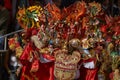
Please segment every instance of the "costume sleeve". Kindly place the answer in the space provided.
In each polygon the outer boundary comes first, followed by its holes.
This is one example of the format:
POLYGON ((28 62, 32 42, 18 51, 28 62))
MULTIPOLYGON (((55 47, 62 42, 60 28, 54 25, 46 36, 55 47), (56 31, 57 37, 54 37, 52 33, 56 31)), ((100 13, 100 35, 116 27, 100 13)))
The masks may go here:
POLYGON ((20 60, 23 65, 27 65, 27 62, 28 64, 31 57, 30 52, 31 54, 32 48, 30 43, 28 43, 25 48, 21 56, 20 55, 20 60))

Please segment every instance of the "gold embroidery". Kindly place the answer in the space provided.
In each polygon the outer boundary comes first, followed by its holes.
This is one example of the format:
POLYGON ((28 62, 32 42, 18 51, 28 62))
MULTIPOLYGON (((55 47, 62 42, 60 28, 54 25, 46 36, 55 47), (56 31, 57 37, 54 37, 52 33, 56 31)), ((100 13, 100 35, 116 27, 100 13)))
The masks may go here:
POLYGON ((76 74, 77 68, 77 63, 79 62, 80 58, 80 53, 77 51, 73 51, 72 55, 67 55, 67 53, 65 53, 61 50, 59 50, 55 57, 56 59, 55 63, 55 67, 54 74, 57 79, 64 80, 70 80, 74 79, 76 74))

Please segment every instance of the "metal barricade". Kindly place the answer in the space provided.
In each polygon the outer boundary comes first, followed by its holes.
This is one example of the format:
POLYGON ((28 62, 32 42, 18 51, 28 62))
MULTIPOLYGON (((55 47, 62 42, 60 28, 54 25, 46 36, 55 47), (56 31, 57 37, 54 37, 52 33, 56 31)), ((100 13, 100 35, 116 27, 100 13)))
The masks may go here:
MULTIPOLYGON (((8 42, 7 44, 8 38, 8 36, 10 36, 23 31, 23 30, 24 29, 20 30, 6 34, 7 35, 0 36, 0 38, 4 38, 4 49, 2 50, 0 50, 0 70, 3 70, 1 69, 6 67, 4 67, 4 65, 5 57, 8 52, 7 46, 8 42)), ((3 72, 1 71, 0 72, 0 80, 3 80, 3 75, 2 77, 3 72)), ((0 44, 0 46, 1 46, 1 45, 0 44)))

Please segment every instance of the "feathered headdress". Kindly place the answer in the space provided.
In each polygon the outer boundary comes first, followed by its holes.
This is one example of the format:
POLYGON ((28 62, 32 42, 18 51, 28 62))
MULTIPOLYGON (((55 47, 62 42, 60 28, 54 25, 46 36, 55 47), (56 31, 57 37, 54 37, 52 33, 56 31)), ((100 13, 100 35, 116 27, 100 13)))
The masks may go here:
POLYGON ((27 28, 36 27, 40 27, 40 22, 39 18, 43 15, 43 10, 41 6, 33 6, 29 7, 27 9, 23 8, 20 8, 17 14, 17 18, 18 22, 22 28, 26 29, 27 28))

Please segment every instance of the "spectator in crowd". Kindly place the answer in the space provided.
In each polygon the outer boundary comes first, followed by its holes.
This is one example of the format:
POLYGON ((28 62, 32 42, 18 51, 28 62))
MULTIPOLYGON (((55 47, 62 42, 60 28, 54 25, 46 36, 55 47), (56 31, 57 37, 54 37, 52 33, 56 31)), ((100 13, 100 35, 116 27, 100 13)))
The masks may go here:
MULTIPOLYGON (((0 0, 0 36, 4 35, 5 34, 6 34, 8 26, 9 17, 9 13, 7 9, 2 5, 4 5, 2 0, 0 0)), ((0 50, 3 50, 4 44, 4 38, 0 38, 0 50)))
MULTIPOLYGON (((8 26, 9 14, 8 10, 4 7, 4 5, 3 0, 0 0, 0 37, 4 35, 5 34, 6 34, 8 26)), ((3 66, 4 60, 3 61, 4 57, 3 53, 0 53, 1 57, 0 55, 0 80, 8 80, 7 77, 7 72, 5 71, 4 64, 3 66)), ((0 38, 0 50, 3 50, 4 48, 4 38, 0 38)))

